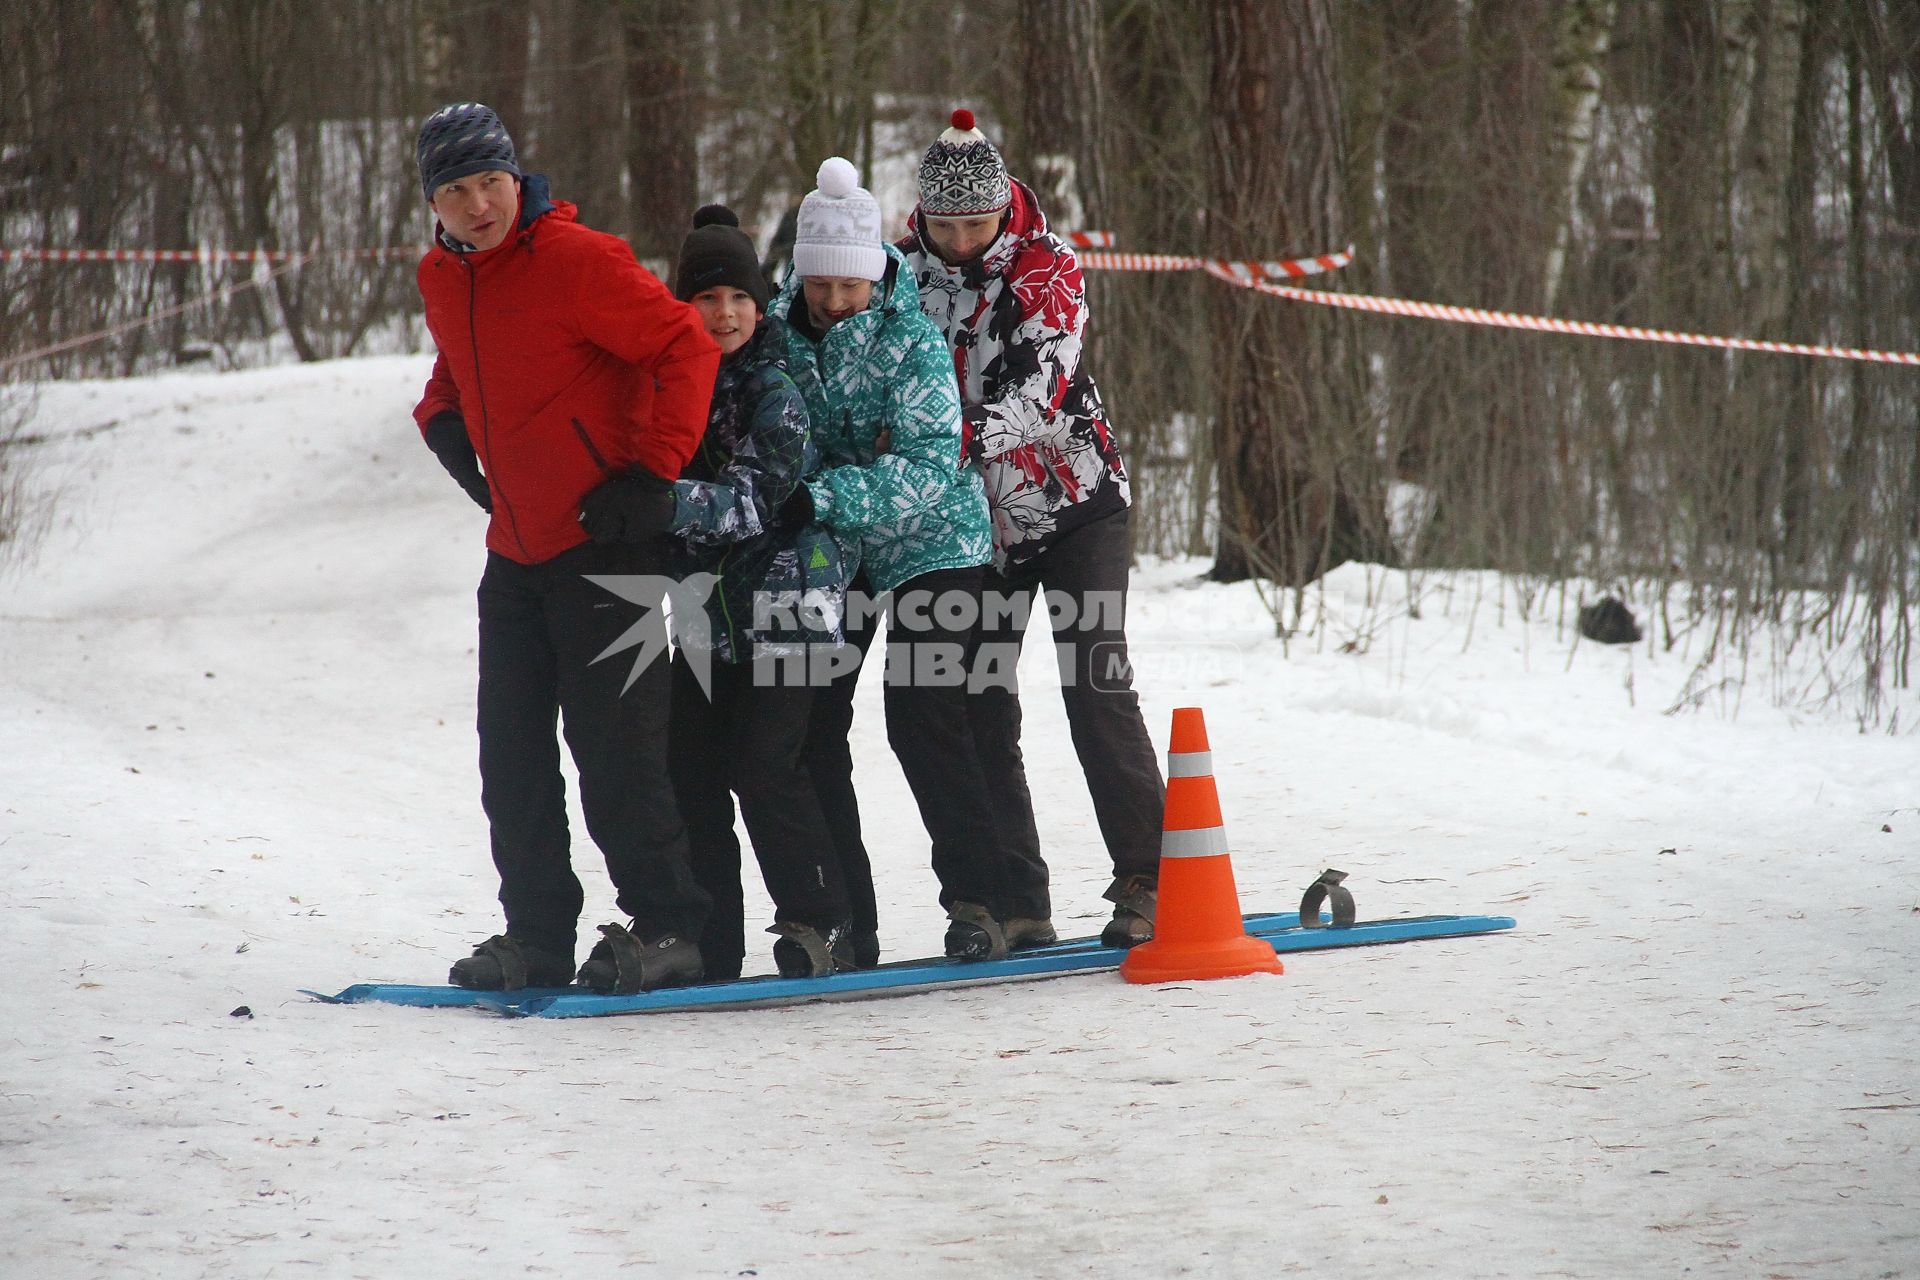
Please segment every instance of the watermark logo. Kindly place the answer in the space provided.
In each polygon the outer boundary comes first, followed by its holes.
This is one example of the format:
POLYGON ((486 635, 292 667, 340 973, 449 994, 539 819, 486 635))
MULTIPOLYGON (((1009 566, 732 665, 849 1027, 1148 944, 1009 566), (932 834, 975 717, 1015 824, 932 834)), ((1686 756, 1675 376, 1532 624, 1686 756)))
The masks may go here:
MULTIPOLYGON (((735 658, 750 662, 756 686, 824 687, 859 670, 866 658, 858 646, 825 639, 840 634, 842 619, 848 628, 870 632, 883 622, 889 634, 883 680, 889 686, 962 687, 971 695, 994 689, 1017 694, 1022 637, 1043 617, 1051 634, 1061 685, 1109 693, 1185 694, 1240 683, 1248 676, 1249 650, 1239 643, 1209 640, 1125 640, 1123 592, 1080 595, 952 591, 890 593, 884 596, 811 590, 755 592, 751 617, 753 651, 735 658), (771 641, 775 635, 816 637, 805 641, 771 641)), ((670 644, 684 656, 699 686, 710 698, 715 641, 707 606, 720 579, 702 571, 680 580, 658 575, 588 575, 586 580, 641 609, 631 626, 592 659, 597 662, 631 650, 634 655, 622 693, 630 689, 653 661, 670 658, 670 644)))
POLYGON ((1107 690, 1129 684, 1140 693, 1167 698, 1201 695, 1220 688, 1249 685, 1252 647, 1229 641, 1202 640, 1101 641, 1092 646, 1089 681, 1093 688, 1107 690))
POLYGON ((641 608, 640 616, 625 631, 590 661, 597 662, 632 648, 636 652, 621 694, 628 691, 652 662, 669 657, 669 621, 673 643, 685 657, 702 692, 711 698, 711 655, 705 606, 720 578, 713 574, 699 571, 681 579, 660 575, 584 575, 587 581, 641 608))

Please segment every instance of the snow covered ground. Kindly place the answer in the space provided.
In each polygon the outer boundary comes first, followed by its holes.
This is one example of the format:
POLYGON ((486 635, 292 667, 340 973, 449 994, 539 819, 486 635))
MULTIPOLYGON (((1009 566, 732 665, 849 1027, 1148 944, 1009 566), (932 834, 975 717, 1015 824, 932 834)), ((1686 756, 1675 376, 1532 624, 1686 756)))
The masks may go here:
MULTIPOLYGON (((1173 706, 1204 707, 1245 905, 1284 911, 1323 866, 1347 869, 1364 918, 1457 911, 1515 915, 1509 934, 1288 957, 1285 975, 1147 989, 1103 975, 848 1005, 564 1023, 309 1002, 295 991, 373 979, 432 981, 498 922, 477 794, 470 704, 481 520, 421 446, 406 414, 428 366, 403 358, 46 388, 34 482, 57 503, 57 527, 32 568, 0 581, 0 955, 14 1010, 0 1041, 0 1273, 10 1276, 973 1275, 1920 1276, 1920 742, 1856 729, 1845 709, 1782 711, 1750 688, 1735 718, 1719 702, 1667 716, 1691 669, 1679 653, 1578 645, 1556 610, 1525 623, 1488 578, 1428 579, 1414 619, 1399 577, 1349 566, 1329 580, 1322 635, 1282 646, 1252 590, 1200 584, 1198 563, 1151 563, 1138 574, 1133 623, 1150 727, 1163 747, 1173 706)), ((1041 646, 1032 647, 1027 737, 1063 932, 1096 928, 1107 874, 1041 646)), ((868 683, 856 732, 891 955, 937 950, 941 926, 919 831, 868 683)), ((588 846, 589 925, 613 917, 610 892, 588 846)))

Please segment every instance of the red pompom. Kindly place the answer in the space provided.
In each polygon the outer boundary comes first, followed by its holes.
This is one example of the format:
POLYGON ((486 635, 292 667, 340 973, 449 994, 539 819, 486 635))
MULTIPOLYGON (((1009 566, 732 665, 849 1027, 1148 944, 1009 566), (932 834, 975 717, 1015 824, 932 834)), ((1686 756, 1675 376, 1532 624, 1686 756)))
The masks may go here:
POLYGON ((961 108, 954 111, 951 117, 951 123, 954 128, 961 131, 969 131, 975 127, 975 117, 971 111, 961 108))

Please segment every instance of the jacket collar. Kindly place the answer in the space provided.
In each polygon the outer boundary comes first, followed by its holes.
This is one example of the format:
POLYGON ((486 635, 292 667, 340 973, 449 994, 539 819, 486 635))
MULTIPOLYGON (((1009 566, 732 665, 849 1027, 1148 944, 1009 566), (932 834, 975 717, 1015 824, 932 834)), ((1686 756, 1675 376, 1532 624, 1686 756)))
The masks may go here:
POLYGON ((1006 222, 1000 233, 980 256, 960 264, 950 264, 940 257, 927 234, 924 210, 917 205, 910 220, 914 249, 948 275, 959 275, 966 286, 979 289, 989 278, 1002 274, 1017 253, 1031 243, 1050 234, 1047 221, 1030 187, 1016 179, 1010 179, 1010 200, 1006 222))
MULTIPOLYGON (((834 330, 849 324, 877 323, 889 316, 900 313, 918 313, 922 310, 910 267, 900 249, 891 243, 882 245, 887 256, 887 266, 882 278, 876 285, 866 311, 841 322, 834 330)), ((790 269, 768 313, 784 317, 792 315, 801 289, 801 277, 790 269)))
POLYGON ((764 366, 786 369, 786 337, 782 331, 787 323, 771 311, 764 313, 747 342, 730 355, 722 357, 721 372, 743 372, 749 369, 764 366))
POLYGON ((475 264, 495 254, 512 242, 529 243, 538 220, 553 214, 561 221, 574 221, 578 209, 570 202, 552 200, 549 179, 543 174, 527 174, 520 181, 519 213, 514 233, 489 250, 479 250, 452 237, 436 218, 433 237, 436 246, 475 264))

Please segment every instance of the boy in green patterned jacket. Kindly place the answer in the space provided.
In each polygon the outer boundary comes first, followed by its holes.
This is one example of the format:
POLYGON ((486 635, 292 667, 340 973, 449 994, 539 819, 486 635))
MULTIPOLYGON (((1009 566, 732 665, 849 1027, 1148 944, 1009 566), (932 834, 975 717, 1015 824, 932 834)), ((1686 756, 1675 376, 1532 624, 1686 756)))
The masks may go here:
POLYGON ((809 367, 789 368, 787 326, 764 312, 769 290, 752 245, 729 209, 710 205, 697 212, 674 276, 675 295, 693 306, 723 353, 705 436, 676 485, 670 563, 677 577, 714 574, 703 626, 678 624, 682 644, 674 660, 668 763, 677 802, 688 827, 692 871, 714 902, 699 942, 708 980, 738 978, 745 954, 741 851, 734 829, 735 794, 775 909, 773 959, 783 977, 815 977, 853 966, 851 910, 841 867, 802 755, 814 696, 807 659, 841 643, 847 574, 837 542, 816 525, 781 526, 776 516, 818 461, 800 381, 812 379, 809 367))

